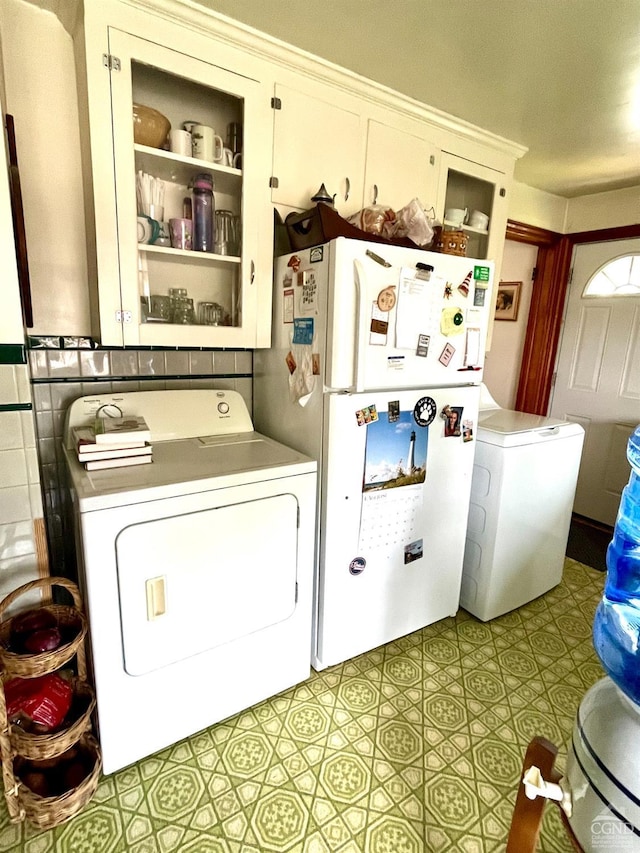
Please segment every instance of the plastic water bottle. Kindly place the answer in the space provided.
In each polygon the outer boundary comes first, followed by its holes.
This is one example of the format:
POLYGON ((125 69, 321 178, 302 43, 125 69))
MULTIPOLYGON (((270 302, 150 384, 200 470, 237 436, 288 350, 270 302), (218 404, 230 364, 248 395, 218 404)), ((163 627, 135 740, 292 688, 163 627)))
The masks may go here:
POLYGON ((213 179, 211 173, 200 173, 195 176, 193 187, 192 215, 193 219, 193 250, 213 253, 214 247, 214 216, 215 206, 213 194, 213 179))
POLYGON ((632 468, 630 479, 623 491, 614 529, 613 538, 607 549, 607 575, 603 597, 597 609, 594 622, 593 636, 595 649, 610 677, 623 692, 640 706, 640 425, 628 440, 627 458, 632 468))

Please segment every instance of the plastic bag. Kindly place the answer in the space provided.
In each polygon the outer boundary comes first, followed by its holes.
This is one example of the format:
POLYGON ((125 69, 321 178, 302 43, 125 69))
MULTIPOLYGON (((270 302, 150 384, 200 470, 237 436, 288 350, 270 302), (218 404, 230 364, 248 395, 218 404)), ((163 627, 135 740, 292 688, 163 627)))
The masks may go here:
POLYGON ((391 208, 381 205, 375 205, 364 208, 346 220, 366 233, 378 235, 390 240, 408 238, 419 247, 427 247, 433 242, 435 220, 429 218, 429 214, 420 200, 416 197, 396 213, 391 208))
POLYGON ((41 677, 28 679, 14 678, 5 683, 5 694, 7 709, 7 717, 10 722, 17 722, 24 718, 48 730, 54 729, 60 725, 70 709, 73 695, 73 689, 69 682, 54 672, 41 677))
POLYGON ((367 233, 375 234, 381 236, 386 236, 384 230, 386 226, 395 223, 396 215, 394 211, 389 207, 378 205, 374 205, 365 208, 348 218, 348 222, 354 225, 367 233))
POLYGON ((434 236, 434 230, 426 210, 417 197, 396 213, 394 222, 389 221, 384 223, 382 235, 390 239, 407 237, 421 247, 426 247, 430 245, 434 236))

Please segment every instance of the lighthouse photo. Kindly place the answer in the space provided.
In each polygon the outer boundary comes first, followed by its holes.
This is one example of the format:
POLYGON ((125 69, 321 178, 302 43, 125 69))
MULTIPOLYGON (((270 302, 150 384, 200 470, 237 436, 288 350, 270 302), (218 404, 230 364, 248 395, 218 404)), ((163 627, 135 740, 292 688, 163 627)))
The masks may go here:
POLYGON ((366 426, 367 433, 363 488, 365 492, 419 484, 425 482, 428 439, 428 427, 417 427, 411 411, 401 411, 398 417, 394 412, 394 419, 390 421, 387 412, 379 412, 377 421, 366 426))

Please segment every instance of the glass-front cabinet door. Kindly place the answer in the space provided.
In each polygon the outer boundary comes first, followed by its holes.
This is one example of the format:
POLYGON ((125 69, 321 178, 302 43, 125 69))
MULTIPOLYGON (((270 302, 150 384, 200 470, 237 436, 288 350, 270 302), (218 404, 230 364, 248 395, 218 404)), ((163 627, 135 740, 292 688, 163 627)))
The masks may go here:
POLYGON ((441 176, 437 211, 445 229, 456 229, 461 227, 467 235, 467 257, 501 260, 507 220, 506 176, 501 172, 455 155, 443 152, 441 156, 441 176))
MULTIPOLYGON (((265 246, 271 249, 269 193, 260 186, 264 158, 260 148, 260 86, 256 81, 132 35, 109 28, 109 52, 117 67, 110 74, 117 236, 118 286, 109 274, 108 263, 100 267, 100 211, 96 210, 96 223, 101 334, 103 344, 238 347, 254 347, 261 338, 257 278, 265 246), (161 126, 155 139, 145 123, 134 133, 134 114, 149 111, 161 126), (201 242, 200 206, 211 213, 211 230, 201 242), (171 132, 165 135, 162 117, 169 121, 171 132)), ((110 250, 101 247, 106 261, 110 250)))

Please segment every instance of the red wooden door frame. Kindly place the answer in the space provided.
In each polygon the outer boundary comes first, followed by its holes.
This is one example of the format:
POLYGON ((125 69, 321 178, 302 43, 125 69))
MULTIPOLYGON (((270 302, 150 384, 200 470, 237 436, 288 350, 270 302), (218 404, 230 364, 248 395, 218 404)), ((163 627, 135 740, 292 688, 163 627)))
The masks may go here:
POLYGON ((570 266, 574 247, 579 244, 640 237, 640 225, 634 225, 581 232, 565 235, 510 220, 507 225, 506 239, 538 246, 536 270, 515 405, 516 410, 547 416, 557 351, 559 343, 564 305, 569 282, 570 266))

